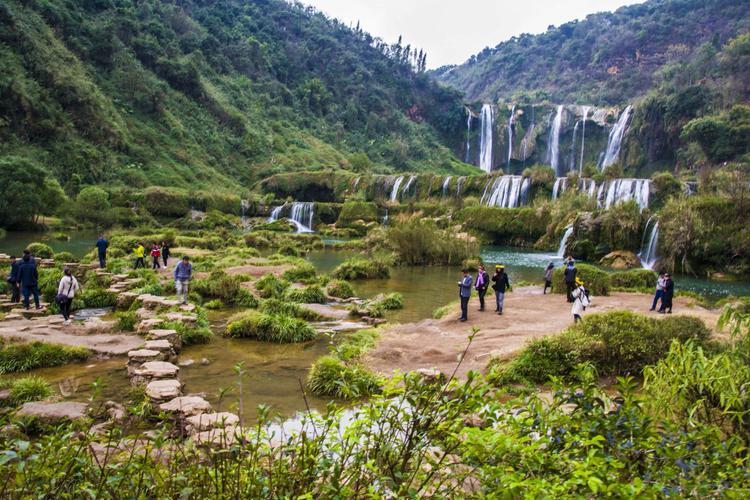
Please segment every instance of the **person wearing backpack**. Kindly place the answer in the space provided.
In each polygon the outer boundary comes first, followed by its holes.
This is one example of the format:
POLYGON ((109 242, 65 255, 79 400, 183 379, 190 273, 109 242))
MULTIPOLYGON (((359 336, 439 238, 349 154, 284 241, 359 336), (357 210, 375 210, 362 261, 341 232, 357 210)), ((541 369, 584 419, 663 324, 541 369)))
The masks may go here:
POLYGON ((554 268, 554 265, 551 261, 546 268, 544 272, 544 287, 543 294, 546 294, 548 287, 552 292, 552 284, 554 268))
POLYGON ((76 293, 79 289, 79 284, 69 268, 64 268, 64 274, 59 283, 56 299, 64 319, 64 324, 66 325, 70 324, 70 311, 73 299, 76 293))
POLYGON ((150 254, 152 258, 152 269, 156 270, 160 269, 161 248, 155 241, 152 245, 150 254))
POLYGON ((504 297, 506 290, 512 290, 509 281, 507 273, 505 273, 505 266, 501 264, 497 264, 495 273, 492 278, 493 283, 492 287, 495 292, 496 300, 496 312, 499 316, 503 314, 504 301, 504 297))
POLYGON ((570 303, 574 302, 574 298, 572 293, 576 287, 577 275, 577 269, 575 266, 575 260, 570 256, 567 265, 564 271, 564 278, 566 286, 567 292, 567 301, 570 303))
POLYGON ((489 286, 489 282, 490 278, 485 269, 484 265, 479 265, 479 267, 475 283, 475 288, 477 291, 480 303, 480 312, 485 310, 485 297, 487 290, 489 286))
POLYGON ((13 254, 10 258, 10 271, 8 276, 6 280, 11 290, 11 303, 16 303, 20 302, 20 294, 19 271, 21 261, 16 259, 16 258, 13 254))
POLYGON ((23 300, 24 308, 28 310, 30 307, 30 296, 33 296, 36 309, 41 309, 39 300, 38 279, 39 277, 35 259, 31 256, 29 251, 25 249, 22 262, 18 269, 17 279, 23 296, 23 300))
POLYGON ((590 304, 589 292, 584 286, 584 282, 577 278, 576 281, 576 288, 572 291, 573 301, 573 305, 571 310, 574 319, 574 323, 581 321, 583 313, 590 304))

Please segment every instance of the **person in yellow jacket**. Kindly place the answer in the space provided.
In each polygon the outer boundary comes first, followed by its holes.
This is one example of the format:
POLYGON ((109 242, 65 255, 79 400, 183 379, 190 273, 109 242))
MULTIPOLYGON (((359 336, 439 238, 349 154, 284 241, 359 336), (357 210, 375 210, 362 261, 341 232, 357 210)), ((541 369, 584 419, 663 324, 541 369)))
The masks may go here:
POLYGON ((133 253, 136 259, 134 269, 138 269, 140 265, 140 267, 145 268, 145 264, 144 260, 145 254, 145 250, 144 246, 139 242, 138 245, 134 248, 133 253))

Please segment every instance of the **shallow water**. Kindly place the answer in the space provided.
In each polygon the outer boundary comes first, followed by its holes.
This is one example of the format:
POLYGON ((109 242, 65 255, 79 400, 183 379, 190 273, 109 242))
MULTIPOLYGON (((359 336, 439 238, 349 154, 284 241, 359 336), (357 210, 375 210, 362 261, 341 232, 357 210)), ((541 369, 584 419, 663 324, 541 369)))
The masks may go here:
POLYGON ((98 237, 97 233, 93 231, 65 231, 63 232, 71 238, 68 240, 57 240, 53 238, 53 232, 8 232, 5 238, 0 239, 0 253, 12 255, 21 255, 23 251, 30 243, 37 242, 41 242, 47 244, 56 252, 69 252, 78 258, 82 257, 94 248, 95 243, 98 237))

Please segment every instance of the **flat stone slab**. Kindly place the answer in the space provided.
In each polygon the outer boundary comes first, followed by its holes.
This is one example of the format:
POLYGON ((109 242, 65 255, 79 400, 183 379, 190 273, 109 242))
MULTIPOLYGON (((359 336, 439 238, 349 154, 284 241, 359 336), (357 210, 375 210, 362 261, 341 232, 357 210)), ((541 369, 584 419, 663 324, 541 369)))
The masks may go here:
POLYGON ((177 321, 185 323, 194 323, 198 320, 196 315, 178 312, 170 312, 165 315, 166 319, 170 321, 177 321))
POLYGON ((144 346, 144 349, 162 352, 171 353, 172 349, 172 346, 170 342, 166 340, 147 340, 144 346))
POLYGON ((138 367, 132 369, 132 371, 134 376, 153 379, 164 379, 175 378, 179 372, 179 367, 171 363, 162 361, 150 361, 152 362, 147 362, 138 367))
POLYGON ((145 308, 152 309, 167 308, 179 306, 181 303, 180 301, 166 298, 149 294, 145 294, 138 296, 138 301, 139 299, 145 308))
POLYGON ((133 350, 128 352, 128 357, 131 362, 140 363, 144 363, 163 360, 165 354, 157 350, 148 349, 144 348, 144 349, 133 350))
POLYGON ((164 323, 164 320, 159 318, 152 318, 148 319, 145 319, 140 322, 136 328, 137 333, 142 334, 149 332, 154 329, 156 329, 164 323))
POLYGON ((147 340, 160 340, 167 341, 171 345, 175 352, 179 352, 181 350, 182 344, 181 338, 178 333, 174 330, 164 329, 154 329, 149 331, 146 337, 147 340))
POLYGON ((218 428, 225 428, 231 426, 236 426, 239 422, 239 417, 235 414, 228 412, 220 412, 216 413, 205 413, 188 417, 187 421, 193 428, 197 432, 218 428))
POLYGON ((16 415, 27 417, 35 417, 48 422, 53 422, 65 420, 77 420, 85 418, 88 406, 86 403, 68 402, 60 402, 56 403, 46 402, 28 402, 23 405, 16 415))
POLYGON ((160 380, 155 380, 147 384, 145 391, 146 395, 153 400, 162 401, 166 401, 180 396, 182 392, 182 383, 176 379, 164 379, 160 380))
POLYGON ((184 416, 191 416, 209 412, 211 411, 211 404, 201 397, 197 396, 181 396, 175 398, 168 402, 158 406, 161 411, 172 413, 178 413, 184 416))

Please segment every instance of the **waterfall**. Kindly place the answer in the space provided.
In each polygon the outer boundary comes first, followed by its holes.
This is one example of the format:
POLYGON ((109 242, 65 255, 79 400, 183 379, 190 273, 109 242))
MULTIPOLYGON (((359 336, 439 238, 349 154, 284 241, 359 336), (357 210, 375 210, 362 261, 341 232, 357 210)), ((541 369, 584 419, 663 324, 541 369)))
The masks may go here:
POLYGON ((313 231, 314 203, 310 202, 294 202, 292 205, 291 211, 289 219, 297 226, 297 233, 308 233, 313 231))
POLYGON ((389 219, 389 215, 388 210, 386 207, 385 212, 382 222, 382 225, 387 225, 389 219))
POLYGON ((243 228, 248 226, 248 221, 247 212, 250 206, 250 202, 244 199, 240 201, 241 215, 241 225, 243 228))
POLYGON ((575 122, 568 161, 568 171, 575 171, 577 163, 576 151, 578 130, 580 125, 580 120, 575 122))
POLYGON ((552 197, 553 200, 558 198, 565 190, 567 186, 567 177, 557 177, 553 186, 552 197))
POLYGON ((587 106, 583 106, 582 111, 583 116, 582 121, 583 125, 582 126, 581 149, 580 156, 579 171, 583 170, 584 155, 585 147, 585 142, 586 122, 587 118, 590 108, 587 106))
POLYGON ((449 183, 452 177, 447 175, 442 185, 442 196, 444 197, 446 196, 449 185, 449 183))
POLYGON ((494 120, 494 112, 492 106, 489 104, 483 104, 481 112, 480 149, 480 160, 479 167, 484 171, 488 173, 492 171, 492 155, 494 120))
POLYGON ((658 261, 657 249, 659 233, 659 224, 657 219, 653 216, 648 219, 645 227, 642 242, 641 249, 638 255, 642 265, 645 269, 653 270, 658 261))
POLYGON ((562 118, 564 107, 563 105, 559 105, 554 119, 551 126, 548 144, 548 154, 549 162, 558 177, 562 175, 559 166, 559 146, 560 132, 562 125, 562 118))
POLYGON ((507 163, 509 173, 510 171, 510 164, 512 156, 513 146, 513 126, 516 108, 515 103, 512 107, 511 113, 509 118, 507 127, 508 135, 508 158, 507 163))
POLYGON ((581 178, 579 181, 579 187, 578 185, 579 192, 587 194, 588 196, 592 198, 595 196, 597 187, 596 182, 592 179, 585 178, 581 178))
POLYGON ((608 209, 617 204, 630 200, 635 200, 641 210, 648 208, 649 203, 650 185, 650 180, 646 179, 616 179, 604 182, 599 188, 597 196, 598 207, 608 209))
POLYGON ((401 195, 408 194, 409 190, 414 182, 416 178, 416 176, 410 176, 410 177, 406 184, 401 192, 401 195))
POLYGON ((279 220, 282 211, 285 206, 286 205, 282 205, 277 207, 273 208, 268 219, 268 222, 273 222, 279 220))
POLYGON ((480 202, 483 205, 505 208, 515 208, 526 204, 531 183, 529 178, 519 176, 505 175, 494 179, 490 179, 485 187, 484 193, 480 202))
POLYGON ((622 142, 632 111, 632 106, 628 105, 622 113, 610 133, 605 154, 600 166, 601 169, 605 168, 616 163, 619 159, 620 151, 622 142))
POLYGON ((460 196, 461 190, 466 178, 467 177, 463 176, 457 179, 457 184, 456 195, 457 197, 460 196))
POLYGON ((574 229, 573 225, 568 225, 560 241, 557 253, 557 257, 561 258, 565 258, 565 252, 567 248, 569 238, 572 234, 574 229))
POLYGON ((465 163, 471 163, 470 153, 471 137, 471 131, 472 115, 471 110, 467 107, 467 131, 466 146, 465 159, 465 163))
POLYGON ((395 202, 397 200, 400 186, 405 178, 403 176, 399 176, 395 181, 392 187, 390 195, 390 200, 395 202))
POLYGON ((357 177, 354 181, 351 189, 353 190, 351 191, 356 191, 356 190, 361 179, 361 177, 357 177))

